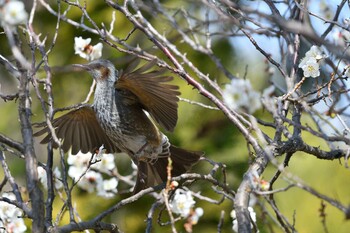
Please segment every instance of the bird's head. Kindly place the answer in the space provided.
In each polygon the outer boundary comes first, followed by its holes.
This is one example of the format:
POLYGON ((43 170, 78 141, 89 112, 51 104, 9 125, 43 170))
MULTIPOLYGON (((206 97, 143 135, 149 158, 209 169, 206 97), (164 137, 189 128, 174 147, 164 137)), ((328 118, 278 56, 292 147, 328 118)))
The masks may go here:
POLYGON ((113 64, 113 63, 108 60, 102 59, 98 59, 100 60, 95 60, 89 63, 85 64, 76 64, 72 66, 88 71, 93 77, 97 83, 111 82, 113 83, 117 80, 118 72, 115 68, 113 64))

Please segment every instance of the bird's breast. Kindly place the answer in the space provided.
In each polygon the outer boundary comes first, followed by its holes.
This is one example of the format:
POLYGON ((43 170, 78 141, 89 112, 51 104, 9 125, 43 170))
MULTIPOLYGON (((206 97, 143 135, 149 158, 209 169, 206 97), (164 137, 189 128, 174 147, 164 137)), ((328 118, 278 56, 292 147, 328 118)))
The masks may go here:
POLYGON ((114 107, 108 108, 106 106, 96 109, 97 118, 106 134, 120 150, 129 154, 130 155, 137 153, 146 146, 150 151, 159 152, 161 149, 161 134, 150 119, 146 115, 140 107, 134 106, 126 106, 121 103, 115 103, 114 107))

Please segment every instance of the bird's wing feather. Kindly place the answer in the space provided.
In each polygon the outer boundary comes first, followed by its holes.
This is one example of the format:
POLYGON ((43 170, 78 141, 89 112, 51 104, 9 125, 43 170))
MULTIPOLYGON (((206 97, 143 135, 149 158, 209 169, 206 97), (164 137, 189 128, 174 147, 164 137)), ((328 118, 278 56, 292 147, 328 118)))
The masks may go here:
MULTIPOLYGON (((72 147, 72 154, 76 154, 80 151, 84 153, 90 152, 94 153, 102 144, 108 153, 119 152, 119 149, 115 147, 111 141, 108 137, 104 132, 99 123, 96 117, 94 110, 90 107, 83 107, 76 110, 74 110, 53 120, 52 124, 55 129, 56 134, 59 139, 63 139, 62 149, 66 152, 72 147)), ((41 142, 42 144, 47 143, 51 140, 52 137, 49 129, 46 125, 44 128, 34 134, 34 136, 40 136, 45 134, 46 136, 41 142)), ((54 144, 54 147, 57 148, 58 144, 54 144)))
POLYGON ((178 95, 180 95, 177 85, 166 84, 166 82, 173 80, 173 77, 164 75, 165 69, 151 71, 147 71, 155 64, 155 61, 147 64, 138 69, 131 71, 136 67, 138 63, 132 63, 120 76, 116 84, 116 89, 127 90, 135 95, 127 97, 126 102, 130 104, 140 104, 142 108, 149 112, 156 122, 169 131, 173 131, 174 128, 177 122, 178 95))

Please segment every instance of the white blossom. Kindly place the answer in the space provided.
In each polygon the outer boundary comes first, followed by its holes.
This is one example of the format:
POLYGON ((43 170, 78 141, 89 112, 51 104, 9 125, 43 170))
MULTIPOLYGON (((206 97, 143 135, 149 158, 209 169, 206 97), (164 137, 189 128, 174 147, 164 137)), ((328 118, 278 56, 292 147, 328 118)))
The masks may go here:
POLYGON ((92 165, 93 168, 99 170, 101 172, 107 173, 115 168, 114 154, 102 154, 100 160, 101 161, 96 161, 96 163, 92 165))
POLYGON ((72 179, 76 181, 80 179, 80 178, 84 173, 87 169, 88 168, 75 166, 70 166, 68 170, 68 174, 72 179))
POLYGON ((92 51, 90 55, 90 59, 88 60, 94 60, 99 59, 102 55, 103 44, 101 42, 97 44, 92 47, 92 51))
POLYGON ((28 18, 28 13, 26 12, 24 3, 21 1, 12 0, 14 1, 9 1, 5 4, 1 10, 0 17, 1 20, 3 24, 8 24, 6 25, 14 26, 20 24, 26 23, 26 22, 28 18))
POLYGON ((106 198, 110 198, 115 196, 115 193, 117 193, 117 190, 118 180, 114 177, 108 180, 103 180, 102 185, 101 184, 98 188, 97 186, 97 194, 106 198))
POLYGON ((260 94, 253 89, 249 80, 235 79, 233 79, 230 84, 226 85, 224 90, 223 91, 223 99, 226 104, 232 109, 237 110, 241 110, 246 111, 249 113, 253 113, 257 110, 261 108, 260 94))
POLYGON ((61 180, 62 179, 60 169, 59 171, 58 167, 55 167, 54 172, 53 170, 54 185, 57 190, 62 188, 63 186, 63 184, 61 180))
POLYGON ((74 155, 70 153, 68 154, 67 163, 70 165, 80 167, 80 166, 87 167, 89 163, 89 162, 92 158, 93 154, 89 152, 87 153, 83 153, 79 151, 76 155, 74 155))
MULTIPOLYGON (((0 201, 0 219, 4 219, 11 218, 16 215, 17 215, 17 211, 18 209, 14 206, 6 202, 2 201, 0 201)), ((15 201, 16 199, 14 194, 12 193, 3 193, 1 197, 4 198, 6 198, 12 201, 15 201)))
POLYGON ((309 58, 301 68, 302 68, 303 72, 305 77, 311 77, 315 78, 319 76, 320 74, 320 68, 319 64, 316 59, 311 57, 312 58, 309 58))
POLYGON ((75 54, 84 53, 84 49, 85 50, 88 45, 89 47, 90 41, 91 43, 91 38, 84 39, 81 37, 75 37, 74 40, 75 41, 74 46, 75 54))
MULTIPOLYGON (((233 228, 232 226, 233 231, 238 232, 238 223, 236 214, 235 210, 232 210, 230 216, 231 214, 231 216, 233 220, 233 228)), ((248 207, 248 212, 249 210, 251 220, 255 223, 256 223, 256 214, 253 208, 252 207, 248 207)), ((254 226, 251 222, 251 228, 252 230, 254 226)), ((258 230, 257 232, 259 232, 258 230)))
POLYGON ((68 175, 75 180, 78 180, 81 176, 87 169, 92 156, 94 156, 90 153, 85 154, 80 152, 78 154, 74 155, 73 156, 70 152, 68 155, 67 162, 70 166, 71 165, 68 170, 68 175))
POLYGON ((118 180, 114 177, 105 181, 101 173, 105 173, 109 174, 115 167, 114 154, 103 154, 103 147, 100 147, 100 152, 97 156, 90 153, 85 154, 81 152, 75 155, 69 154, 67 160, 67 162, 70 166, 68 170, 68 175, 76 181, 78 181, 78 186, 83 189, 91 193, 96 191, 97 195, 109 198, 114 196, 117 191, 118 180), (91 166, 89 167, 90 162, 91 166))
POLYGON ((99 187, 102 185, 103 179, 101 174, 97 172, 89 170, 90 171, 87 171, 85 175, 79 180, 78 185, 81 188, 85 190, 90 193, 94 192, 94 191, 98 190, 98 186, 99 187))
POLYGON ((11 219, 11 221, 6 224, 5 223, 5 228, 7 233, 19 233, 26 232, 27 228, 25 224, 23 219, 21 218, 16 217, 16 218, 11 219))
POLYGON ((325 56, 322 52, 320 48, 317 46, 313 45, 307 53, 306 51, 305 57, 312 58, 312 57, 316 59, 316 60, 320 60, 324 58, 325 58, 325 56))
POLYGON ((311 60, 316 59, 317 62, 321 60, 326 57, 323 53, 319 47, 314 45, 314 46, 311 47, 309 51, 307 51, 304 58, 302 58, 300 63, 298 67, 301 68, 311 59, 311 60))
POLYGON ((39 166, 37 167, 38 177, 38 178, 40 182, 44 187, 46 190, 47 188, 47 176, 46 171, 43 167, 39 166))
POLYGON ((75 41, 74 46, 75 54, 77 54, 81 57, 89 61, 91 61, 99 58, 102 56, 102 52, 103 44, 101 43, 99 43, 93 46, 91 44, 90 46, 91 38, 84 39, 81 37, 75 37, 74 39, 75 41))
POLYGON ((95 161, 101 160, 102 157, 105 151, 104 145, 101 145, 99 148, 97 153, 95 153, 93 158, 92 162, 97 162, 95 161))
POLYGON ((203 209, 199 207, 200 208, 196 208, 194 211, 194 213, 192 213, 191 217, 190 221, 191 219, 191 224, 194 225, 196 225, 198 222, 200 217, 203 216, 204 212, 204 210, 203 209))
POLYGON ((170 204, 170 207, 173 213, 179 214, 183 217, 188 217, 190 213, 192 207, 194 206, 195 202, 193 199, 191 192, 192 191, 186 191, 182 189, 177 189, 175 192, 174 196, 170 204))
POLYGON ((77 152, 79 153, 73 156, 70 152, 67 159, 67 164, 71 165, 68 171, 68 175, 74 179, 78 179, 87 169, 90 162, 91 160, 91 168, 92 168, 101 172, 106 173, 107 173, 115 168, 114 154, 105 154, 101 153, 100 155, 96 156, 91 153, 87 153, 85 154, 81 152, 77 152))
MULTIPOLYGON (((21 233, 26 231, 27 229, 22 218, 20 217, 23 215, 22 210, 21 210, 13 205, 3 201, 0 201, 0 219, 1 219, 0 223, 1 223, 0 227, 5 228, 5 232, 0 230, 2 232, 21 233)), ((6 198, 10 200, 16 200, 15 195, 12 193, 3 193, 1 197, 6 198)))
POLYGON ((298 67, 302 69, 303 71, 304 77, 311 77, 315 78, 319 76, 320 74, 320 66, 319 62, 326 57, 323 53, 319 47, 314 45, 314 47, 313 45, 307 53, 306 51, 305 57, 301 59, 301 61, 298 67))

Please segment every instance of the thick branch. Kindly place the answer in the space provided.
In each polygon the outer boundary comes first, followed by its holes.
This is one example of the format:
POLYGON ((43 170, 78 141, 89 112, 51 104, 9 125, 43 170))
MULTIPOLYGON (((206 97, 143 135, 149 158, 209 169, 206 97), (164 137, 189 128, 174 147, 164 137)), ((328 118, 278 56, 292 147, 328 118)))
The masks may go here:
POLYGON ((25 159, 26 167, 27 188, 31 202, 32 210, 33 221, 32 228, 32 232, 39 233, 45 232, 44 221, 44 212, 43 195, 39 187, 39 183, 37 169, 37 160, 34 149, 33 140, 33 133, 31 125, 31 102, 29 92, 29 83, 28 81, 29 77, 28 72, 22 71, 20 79, 19 100, 19 105, 18 109, 22 135, 23 141, 23 147, 25 159))
POLYGON ((248 170, 244 175, 243 179, 238 189, 235 198, 234 210, 235 208, 238 224, 238 229, 240 233, 251 233, 250 214, 248 210, 249 197, 252 190, 251 184, 252 180, 253 174, 261 175, 265 169, 268 163, 268 158, 262 153, 258 154, 256 160, 250 166, 248 170))

